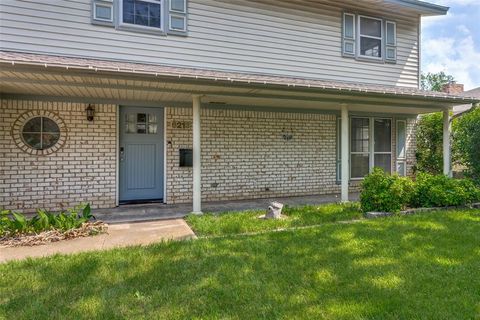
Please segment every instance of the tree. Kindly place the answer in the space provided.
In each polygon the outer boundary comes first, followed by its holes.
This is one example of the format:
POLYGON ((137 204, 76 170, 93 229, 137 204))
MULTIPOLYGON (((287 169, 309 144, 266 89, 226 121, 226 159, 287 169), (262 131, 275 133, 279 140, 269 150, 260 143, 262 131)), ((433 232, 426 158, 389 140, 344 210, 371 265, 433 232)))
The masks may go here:
POLYGON ((418 122, 416 135, 417 143, 416 158, 417 162, 415 167, 415 171, 427 172, 433 174, 438 174, 442 173, 443 165, 443 117, 442 113, 432 113, 430 114, 422 115, 418 122))
MULTIPOLYGON (((416 155, 417 163, 415 169, 417 171, 427 172, 433 174, 441 174, 443 171, 443 117, 442 113, 431 113, 433 114, 422 115, 419 120, 417 128, 417 150, 416 155)), ((433 73, 422 74, 421 79, 421 86, 423 90, 436 91, 441 91, 445 85, 454 81, 454 77, 443 72, 433 73)))
POLYGON ((453 151, 456 155, 460 164, 466 166, 466 175, 474 179, 480 183, 480 108, 477 104, 476 108, 456 119, 453 125, 454 135, 453 151))
POLYGON ((421 86, 422 90, 433 91, 438 91, 438 92, 442 91, 443 87, 447 84, 451 83, 455 81, 454 77, 446 74, 442 71, 443 72, 436 73, 432 73, 422 74, 421 77, 421 86))

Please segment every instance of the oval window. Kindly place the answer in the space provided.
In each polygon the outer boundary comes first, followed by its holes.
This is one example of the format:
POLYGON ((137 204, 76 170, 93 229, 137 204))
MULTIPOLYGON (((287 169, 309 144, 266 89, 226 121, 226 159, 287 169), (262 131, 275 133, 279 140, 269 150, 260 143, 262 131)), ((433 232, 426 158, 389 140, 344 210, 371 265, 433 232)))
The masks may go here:
POLYGON ((22 138, 25 144, 33 149, 38 150, 45 150, 53 147, 59 141, 60 137, 60 129, 58 124, 53 120, 47 117, 43 116, 38 116, 28 120, 24 125, 22 129, 22 138))

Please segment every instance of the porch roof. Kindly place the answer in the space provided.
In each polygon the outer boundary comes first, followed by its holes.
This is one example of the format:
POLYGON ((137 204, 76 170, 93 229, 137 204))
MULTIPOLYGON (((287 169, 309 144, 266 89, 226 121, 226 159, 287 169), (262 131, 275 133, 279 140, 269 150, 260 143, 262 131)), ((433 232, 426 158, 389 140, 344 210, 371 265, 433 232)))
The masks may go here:
MULTIPOLYGON (((352 105, 405 107, 406 113, 421 113, 437 111, 457 105, 470 104, 480 102, 479 98, 424 91, 413 88, 364 84, 304 78, 282 77, 269 75, 186 68, 161 65, 154 65, 115 61, 0 51, 0 92, 21 95, 31 94, 38 95, 103 98, 123 97, 127 100, 132 100, 128 95, 128 89, 140 102, 145 100, 183 103, 190 102, 190 94, 204 94, 208 103, 267 106, 267 101, 286 100, 296 101, 295 106, 309 108, 308 102, 336 104, 344 103, 352 105), (92 91, 103 89, 104 95, 92 91), (123 89, 123 95, 114 92, 123 89), (146 95, 141 95, 144 91, 148 93, 149 100, 146 95), (154 96, 164 92, 165 96, 154 96)), ((379 108, 379 112, 387 111, 379 108)), ((276 103, 271 104, 281 106, 276 103)))

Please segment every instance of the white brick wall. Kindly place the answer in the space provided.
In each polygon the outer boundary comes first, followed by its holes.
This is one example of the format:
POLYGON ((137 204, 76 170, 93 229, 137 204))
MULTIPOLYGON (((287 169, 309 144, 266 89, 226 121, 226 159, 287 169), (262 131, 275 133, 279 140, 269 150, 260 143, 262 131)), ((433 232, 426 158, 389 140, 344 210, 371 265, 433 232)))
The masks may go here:
MULTIPOLYGON (((95 122, 86 121, 85 104, 14 100, 0 100, 2 119, 0 123, 0 207, 31 212, 39 207, 53 210, 70 207, 82 202, 90 202, 94 208, 115 207, 116 169, 116 117, 117 107, 113 105, 95 105, 95 122), (12 136, 15 121, 23 114, 29 112, 51 112, 63 120, 67 132, 67 138, 62 148, 50 155, 32 155, 19 149, 12 136)), ((336 183, 336 116, 331 114, 273 112, 233 110, 202 109, 202 181, 203 199, 207 201, 338 193, 340 188, 336 183), (292 134, 293 138, 288 140, 283 139, 283 133, 292 134)), ((192 174, 191 168, 179 168, 179 148, 191 148, 192 140, 191 119, 191 108, 167 108, 166 113, 167 167, 167 203, 189 202, 191 198, 192 174), (172 121, 179 121, 181 125, 172 125, 172 121)), ((410 175, 415 161, 415 119, 410 119, 407 126, 408 136, 407 168, 410 175)))
POLYGON ((2 117, 0 124, 0 186, 0 207, 25 211, 33 211, 37 208, 43 208, 53 210, 70 207, 83 202, 90 202, 94 208, 106 208, 115 206, 116 162, 116 105, 95 105, 95 122, 86 121, 85 104, 12 100, 0 100, 0 113, 2 117), (67 138, 63 146, 53 154, 42 156, 32 155, 19 149, 12 136, 13 124, 21 115, 29 111, 35 112, 42 111, 48 111, 54 113, 64 121, 67 132, 67 138))

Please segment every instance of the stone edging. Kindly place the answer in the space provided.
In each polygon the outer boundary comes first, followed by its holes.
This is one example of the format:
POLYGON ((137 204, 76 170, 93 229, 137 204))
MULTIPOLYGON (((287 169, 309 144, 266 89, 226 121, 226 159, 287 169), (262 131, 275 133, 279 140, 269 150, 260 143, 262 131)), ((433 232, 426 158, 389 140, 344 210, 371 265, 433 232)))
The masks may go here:
MULTIPOLYGON (((419 213, 444 210, 467 209, 476 208, 480 208, 480 203, 475 203, 468 206, 453 206, 443 207, 423 208, 419 208, 409 209, 402 211, 398 212, 398 214, 407 215, 417 214, 419 213)), ((365 213, 365 218, 370 219, 371 219, 390 216, 394 215, 396 213, 388 212, 369 212, 365 213)))

